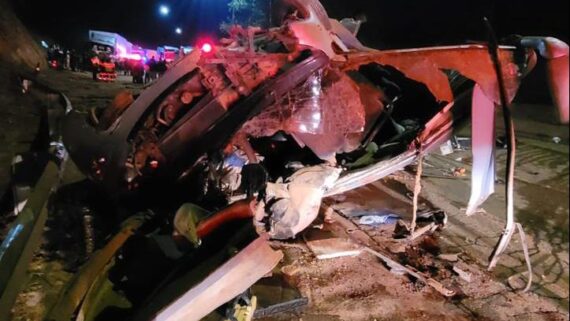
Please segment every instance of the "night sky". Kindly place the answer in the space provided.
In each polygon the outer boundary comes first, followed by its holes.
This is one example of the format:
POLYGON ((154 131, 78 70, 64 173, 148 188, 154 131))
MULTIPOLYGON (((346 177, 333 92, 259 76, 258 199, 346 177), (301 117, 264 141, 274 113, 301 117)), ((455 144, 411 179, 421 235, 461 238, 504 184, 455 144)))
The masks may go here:
MULTIPOLYGON (((482 16, 490 17, 500 37, 512 34, 555 36, 568 42, 568 20, 569 0, 547 0, 537 1, 523 0, 481 1, 463 0, 322 0, 332 17, 339 18, 365 13, 369 21, 361 29, 360 39, 367 45, 383 48, 389 48, 460 43, 471 40, 485 40, 485 30, 482 23, 482 16)), ((195 39, 204 35, 215 35, 219 30, 219 24, 228 17, 227 0, 97 0, 93 1, 51 0, 12 0, 18 15, 30 29, 42 37, 76 47, 86 40, 88 28, 120 33, 134 43, 149 48, 167 44, 176 45, 193 43, 195 39), (169 17, 160 17, 157 10, 160 4, 170 5, 171 11, 169 17), (180 26, 184 31, 182 35, 176 35, 173 30, 180 26)))

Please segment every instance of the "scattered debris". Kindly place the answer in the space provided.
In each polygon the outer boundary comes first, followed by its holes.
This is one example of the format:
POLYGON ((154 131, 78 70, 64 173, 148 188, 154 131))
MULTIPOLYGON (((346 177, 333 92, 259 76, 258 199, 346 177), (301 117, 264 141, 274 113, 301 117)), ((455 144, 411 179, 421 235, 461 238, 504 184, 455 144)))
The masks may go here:
POLYGON ((396 224, 394 231, 393 236, 396 239, 402 239, 407 237, 411 234, 411 230, 408 224, 406 224, 403 220, 399 220, 396 224))
POLYGON ((253 295, 250 299, 246 295, 242 295, 235 299, 233 308, 227 313, 227 318, 223 321, 251 321, 254 317, 254 313, 257 308, 257 297, 253 295), (243 301, 243 305, 239 302, 243 301))
POLYGON ((391 253, 396 254, 405 253, 406 251, 407 244, 402 242, 396 242, 398 243, 393 243, 388 246, 388 249, 391 253))
POLYGON ((458 262, 459 260, 459 254, 442 254, 438 255, 438 258, 445 261, 452 262, 458 262))
POLYGON ((431 223, 427 225, 417 229, 412 232, 409 238, 410 240, 414 240, 423 235, 427 233, 432 233, 439 228, 438 227, 435 223, 431 223))
POLYGON ((359 220, 359 224, 366 225, 378 226, 379 225, 391 225, 396 223, 401 218, 399 215, 395 214, 387 214, 385 215, 370 215, 362 216, 359 220))
POLYGON ((471 148, 471 138, 467 137, 452 136, 452 140, 453 148, 458 151, 463 151, 470 150, 471 148))
POLYGON ((253 319, 258 319, 268 317, 276 316, 280 314, 293 312, 298 313, 309 304, 308 298, 304 297, 281 303, 271 306, 264 308, 260 308, 254 311, 253 319))
POLYGON ((440 145, 440 153, 442 156, 446 156, 454 153, 454 149, 451 140, 447 140, 444 144, 440 145))
POLYGON ((342 257, 352 256, 356 256, 361 255, 362 249, 349 240, 337 238, 330 239, 314 240, 305 241, 310 250, 314 253, 317 258, 321 260, 337 258, 342 257))
POLYGON ((469 283, 472 282, 472 274, 469 272, 464 271, 464 270, 458 267, 458 265, 454 265, 453 267, 453 271, 463 280, 469 283))
POLYGON ((434 223, 440 227, 440 228, 444 228, 447 225, 448 221, 448 215, 442 210, 431 210, 433 211, 429 211, 418 214, 417 219, 418 222, 421 222, 434 223))
POLYGON ((391 259, 387 256, 371 249, 367 247, 363 247, 365 251, 376 256, 386 263, 387 266, 393 269, 399 273, 403 271, 414 278, 423 283, 430 286, 443 295, 447 297, 451 297, 455 295, 455 291, 448 289, 437 281, 431 278, 423 276, 421 273, 410 267, 406 267, 402 265, 391 259))
POLYGON ((452 170, 454 178, 455 177, 464 177, 466 174, 466 169, 463 167, 457 167, 452 170))

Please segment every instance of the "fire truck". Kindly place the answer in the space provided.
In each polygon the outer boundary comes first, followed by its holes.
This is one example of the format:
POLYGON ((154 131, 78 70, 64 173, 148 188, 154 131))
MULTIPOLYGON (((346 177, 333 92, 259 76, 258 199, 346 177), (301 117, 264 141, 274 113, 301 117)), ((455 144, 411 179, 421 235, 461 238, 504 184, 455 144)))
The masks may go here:
POLYGON ((91 66, 94 80, 111 82, 116 80, 117 76, 116 70, 116 66, 109 55, 104 53, 100 52, 91 59, 91 66))

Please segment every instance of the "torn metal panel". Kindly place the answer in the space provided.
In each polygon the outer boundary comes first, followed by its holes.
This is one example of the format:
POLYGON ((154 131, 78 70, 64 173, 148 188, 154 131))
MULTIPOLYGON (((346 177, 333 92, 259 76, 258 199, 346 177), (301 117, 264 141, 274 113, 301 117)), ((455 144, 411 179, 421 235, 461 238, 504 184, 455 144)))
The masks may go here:
POLYGON ((18 190, 21 177, 15 177, 19 174, 24 174, 28 192, 14 194, 14 212, 17 216, 0 246, 0 319, 9 319, 10 310, 18 294, 26 280, 29 265, 42 240, 45 224, 48 217, 48 204, 55 191, 62 183, 67 162, 67 154, 60 141, 61 135, 59 121, 64 112, 73 108, 65 95, 58 93, 35 79, 34 89, 39 89, 38 93, 44 94, 49 103, 58 103, 44 108, 42 113, 36 146, 32 146, 33 159, 37 161, 36 167, 21 163, 23 159, 18 156, 12 166, 22 165, 21 169, 14 168, 13 176, 14 190, 18 190))
POLYGON ((265 236, 261 236, 238 254, 181 297, 157 314, 153 321, 198 321, 220 306, 241 294, 272 270, 283 258, 283 252, 272 250, 265 236))
POLYGON ((23 210, 12 225, 6 237, 0 247, 0 318, 7 320, 9 318, 10 310, 23 283, 22 281, 27 273, 27 268, 34 254, 34 252, 41 242, 42 232, 48 215, 47 204, 49 198, 59 180, 59 169, 55 163, 49 162, 45 168, 43 174, 34 188, 23 210))
POLYGON ((113 258, 117 252, 123 245, 148 218, 144 216, 134 216, 124 222, 122 230, 109 241, 104 248, 94 253, 86 265, 83 266, 73 281, 61 296, 56 304, 49 313, 49 319, 51 320, 68 321, 84 299, 89 290, 97 279, 105 270, 105 268, 113 258))
POLYGON ((317 49, 323 51, 331 60, 337 57, 332 45, 337 44, 344 47, 340 40, 335 39, 335 35, 331 31, 332 28, 330 20, 326 11, 320 2, 315 0, 288 0, 288 2, 297 8, 300 12, 301 17, 297 17, 298 20, 294 20, 289 23, 288 27, 298 40, 299 44, 305 46, 317 49))
POLYGON ((383 161, 363 169, 352 172, 344 176, 337 181, 332 189, 328 190, 325 194, 325 197, 341 194, 358 188, 374 182, 395 172, 395 171, 403 169, 404 167, 413 163, 417 156, 416 151, 410 150, 403 154, 389 160, 383 161))
POLYGON ((365 46, 357 39, 356 35, 360 27, 360 22, 354 22, 355 26, 353 31, 351 31, 341 22, 335 19, 330 19, 332 30, 342 41, 348 48, 360 51, 376 51, 372 49, 365 46))
POLYGON ((495 178, 496 174, 495 165, 495 147, 495 105, 482 91, 477 84, 473 92, 472 115, 472 144, 473 162, 471 188, 471 194, 466 214, 471 215, 475 214, 479 208, 495 190, 495 178))
POLYGON ((335 186, 326 193, 325 197, 329 197, 347 192, 377 181, 413 163, 418 157, 418 146, 423 151, 428 153, 450 137, 453 129, 453 113, 461 113, 461 110, 455 109, 454 103, 449 103, 441 112, 437 114, 426 124, 425 128, 419 136, 419 146, 412 145, 404 152, 387 160, 381 161, 367 167, 346 173, 336 182, 335 186))
MULTIPOLYGON (((488 54, 487 47, 482 45, 463 45, 461 46, 449 46, 420 49, 390 50, 371 53, 357 53, 347 55, 347 62, 338 64, 342 70, 353 70, 364 64, 374 62, 395 67, 407 76, 426 85, 439 101, 453 102, 453 95, 449 83, 442 70, 455 70, 464 76, 474 81, 480 85, 485 94, 498 103, 500 98, 497 89, 497 82, 494 72, 493 65, 488 54)), ((522 72, 514 62, 514 47, 501 47, 499 54, 503 66, 502 71, 504 75, 509 100, 513 99, 518 89, 522 72)))

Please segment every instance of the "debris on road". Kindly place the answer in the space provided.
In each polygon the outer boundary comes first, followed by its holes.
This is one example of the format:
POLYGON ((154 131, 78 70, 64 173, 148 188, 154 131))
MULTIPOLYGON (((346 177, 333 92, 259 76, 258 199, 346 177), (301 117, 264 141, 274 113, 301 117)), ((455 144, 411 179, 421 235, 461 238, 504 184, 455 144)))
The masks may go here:
POLYGON ((306 241, 306 243, 309 248, 318 259, 323 260, 351 256, 356 256, 361 255, 362 249, 349 240, 337 238, 329 238, 331 239, 311 240, 306 241))
POLYGON ((390 225, 394 224, 399 220, 402 218, 399 215, 395 214, 387 214, 383 215, 369 215, 361 216, 359 220, 359 224, 366 225, 376 226, 381 225, 390 225))
POLYGON ((457 262, 459 259, 459 254, 441 254, 436 257, 438 258, 445 261, 452 262, 457 262))
POLYGON ((451 140, 449 140, 440 146, 440 153, 442 156, 446 156, 454 153, 454 149, 451 140))
POLYGON ((456 293, 455 291, 448 289, 439 282, 431 278, 423 276, 420 272, 410 267, 406 267, 396 262, 385 255, 366 247, 363 249, 367 252, 376 256, 386 263, 387 266, 394 270, 399 272, 403 271, 407 274, 425 284, 430 286, 440 293, 446 297, 453 297, 456 293))
POLYGON ((462 269, 457 265, 454 265, 453 267, 453 271, 463 280, 469 283, 472 282, 472 274, 462 269))
POLYGON ((309 303, 309 299, 304 297, 281 303, 273 305, 268 307, 256 309, 253 316, 253 320, 257 319, 275 316, 281 314, 294 312, 295 313, 300 313, 309 303))
POLYGON ((452 172, 454 177, 464 177, 466 174, 466 169, 463 167, 456 167, 458 168, 454 168, 452 172))

